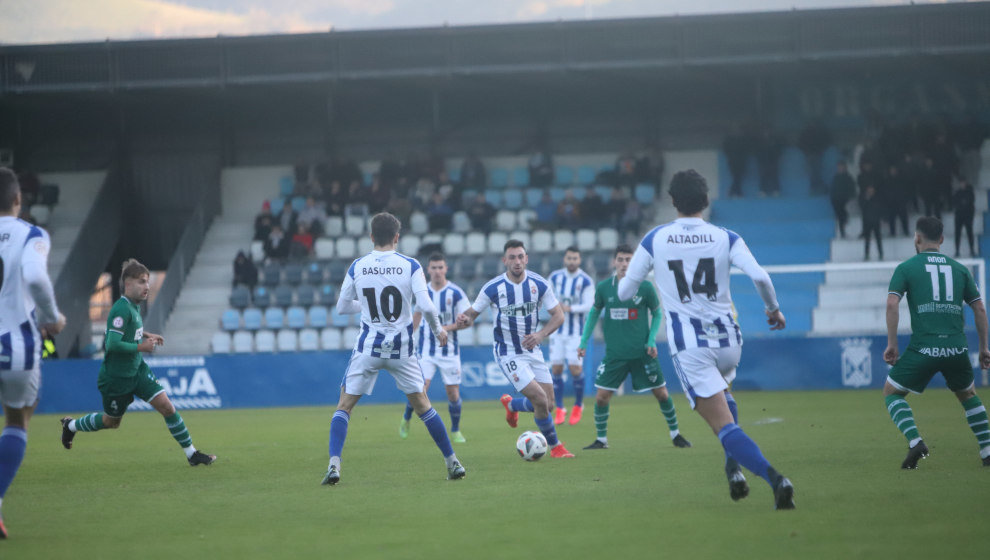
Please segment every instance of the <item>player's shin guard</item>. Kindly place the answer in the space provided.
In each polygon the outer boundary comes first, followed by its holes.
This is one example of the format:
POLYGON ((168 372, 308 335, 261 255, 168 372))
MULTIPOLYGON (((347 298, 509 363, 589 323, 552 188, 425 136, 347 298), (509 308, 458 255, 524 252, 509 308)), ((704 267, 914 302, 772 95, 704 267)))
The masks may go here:
POLYGON ((337 410, 334 414, 331 421, 329 439, 329 454, 331 458, 341 456, 347 433, 349 421, 349 413, 342 410, 337 410))
POLYGON ((563 398, 565 385, 563 375, 552 375, 552 379, 556 408, 560 409, 564 407, 564 402, 563 398))
POLYGON ((411 418, 413 411, 412 405, 407 402, 406 405, 403 415, 404 420, 409 421, 411 418))
POLYGON ((596 402, 594 409, 594 419, 597 438, 602 439, 607 438, 607 426, 609 415, 609 404, 600 405, 596 402))
POLYGON ((459 426, 462 408, 462 401, 459 397, 457 401, 449 401, 448 408, 451 421, 451 431, 455 432, 459 431, 459 426))
MULTIPOLYGON (((734 423, 738 425, 738 405, 731 393, 727 389, 724 393, 728 407, 732 415, 734 423)), ((725 451, 725 472, 729 475, 739 470, 739 463, 733 458, 729 454, 728 450, 725 451)))
POLYGON ((27 433, 23 428, 14 426, 6 426, 0 434, 0 499, 2 499, 17 473, 25 454, 27 442, 27 433))
POLYGON ((769 462, 765 458, 756 443, 736 424, 728 424, 719 432, 718 436, 726 452, 739 463, 755 474, 762 477, 773 487, 774 482, 771 478, 769 462))
POLYGON ((912 409, 902 395, 893 394, 885 397, 885 404, 888 412, 892 420, 908 441, 910 445, 920 439, 920 435, 915 423, 912 409))
POLYGON ((190 447, 192 443, 191 437, 186 427, 182 418, 178 412, 176 412, 172 415, 164 419, 171 435, 179 444, 183 449, 190 447))
POLYGON ((436 410, 431 407, 428 411, 419 416, 426 426, 431 436, 442 453, 445 458, 454 455, 452 445, 443 422, 436 410))
POLYGON ((962 403, 967 419, 970 428, 976 437, 980 450, 981 459, 990 456, 990 424, 986 410, 978 396, 974 396, 962 403))
POLYGON ((99 413, 91 413, 71 422, 69 428, 70 430, 78 432, 92 432, 100 430, 104 428, 103 421, 103 414, 99 413))
POLYGON ((544 418, 535 418, 535 422, 546 439, 549 446, 551 447, 555 446, 559 443, 552 418, 548 416, 544 418))
POLYGON ((573 384, 575 395, 575 406, 579 407, 583 406, 584 386, 584 379, 583 375, 579 376, 573 377, 573 384))
POLYGON ((534 412, 534 406, 528 398, 524 397, 518 397, 512 399, 509 405, 510 410, 517 412, 534 412))
POLYGON ((668 396, 667 400, 659 402, 660 408, 667 424, 670 432, 674 434, 679 431, 679 427, 677 419, 676 412, 672 398, 668 396))

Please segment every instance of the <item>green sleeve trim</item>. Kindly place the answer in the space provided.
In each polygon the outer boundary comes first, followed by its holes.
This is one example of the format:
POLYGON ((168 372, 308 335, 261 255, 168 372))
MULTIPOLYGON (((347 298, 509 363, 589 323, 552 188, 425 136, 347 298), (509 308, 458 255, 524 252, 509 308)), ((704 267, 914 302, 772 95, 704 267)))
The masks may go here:
POLYGON ((138 343, 134 342, 126 342, 122 340, 122 334, 115 331, 109 331, 105 343, 105 352, 136 353, 138 352, 138 343))
POLYGON ((581 341, 579 347, 582 348, 587 349, 587 344, 592 336, 595 326, 599 319, 601 313, 601 309, 593 306, 588 314, 582 335, 581 341))

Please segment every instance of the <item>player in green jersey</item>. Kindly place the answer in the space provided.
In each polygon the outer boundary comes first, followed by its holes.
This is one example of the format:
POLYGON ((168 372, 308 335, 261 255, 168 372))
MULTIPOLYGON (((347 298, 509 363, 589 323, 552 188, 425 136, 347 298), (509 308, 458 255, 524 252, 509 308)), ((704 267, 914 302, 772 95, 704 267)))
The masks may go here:
POLYGON ((211 464, 217 456, 204 453, 196 449, 181 417, 141 355, 153 352, 155 346, 163 346, 164 340, 160 335, 144 332, 139 306, 149 295, 149 270, 135 259, 129 259, 123 265, 121 280, 123 295, 112 307, 108 319, 104 345, 105 355, 98 377, 98 387, 103 399, 104 413, 93 413, 75 420, 70 417, 62 418, 62 445, 70 450, 76 433, 118 428, 128 406, 136 396, 147 402, 162 415, 173 438, 180 444, 191 466, 211 464))
POLYGON ((651 282, 643 281, 632 300, 619 301, 617 294, 618 283, 625 275, 634 251, 629 245, 619 245, 616 250, 613 264, 617 274, 596 285, 593 306, 587 317, 578 351, 579 357, 583 358, 599 316, 604 312, 603 327, 606 348, 605 356, 596 373, 595 384, 597 388, 594 415, 597 439, 583 449, 608 449, 607 430, 610 399, 622 384, 627 376, 631 376, 633 390, 637 392, 651 391, 658 401, 675 446, 681 448, 692 446, 679 432, 675 409, 657 359, 656 337, 662 320, 658 295, 651 282))
POLYGON ((909 450, 901 467, 905 469, 915 469, 920 459, 928 456, 929 451, 918 431, 911 408, 904 397, 909 393, 921 394, 936 373, 941 372, 949 389, 953 391, 963 406, 968 423, 977 440, 983 465, 990 466, 990 427, 986 410, 975 392, 974 376, 964 331, 964 303, 971 306, 979 339, 979 359, 982 369, 990 368, 987 314, 974 279, 967 268, 939 252, 943 239, 943 225, 936 217, 923 217, 917 221, 915 239, 917 254, 899 265, 891 277, 886 309, 888 343, 883 359, 892 366, 883 390, 886 408, 896 426, 908 440, 909 450), (904 356, 899 356, 897 333, 899 317, 899 302, 906 292, 910 312, 912 335, 904 356))

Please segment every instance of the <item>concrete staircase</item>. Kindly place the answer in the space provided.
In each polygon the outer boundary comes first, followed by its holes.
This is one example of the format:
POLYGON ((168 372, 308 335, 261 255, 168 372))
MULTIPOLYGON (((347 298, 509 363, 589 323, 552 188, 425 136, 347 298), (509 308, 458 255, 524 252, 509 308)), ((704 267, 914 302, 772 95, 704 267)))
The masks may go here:
POLYGON ((50 234, 52 246, 49 256, 49 274, 54 283, 57 278, 86 217, 104 182, 106 171, 89 171, 85 172, 49 173, 40 175, 42 184, 57 184, 60 188, 59 202, 54 208, 44 227, 50 234))

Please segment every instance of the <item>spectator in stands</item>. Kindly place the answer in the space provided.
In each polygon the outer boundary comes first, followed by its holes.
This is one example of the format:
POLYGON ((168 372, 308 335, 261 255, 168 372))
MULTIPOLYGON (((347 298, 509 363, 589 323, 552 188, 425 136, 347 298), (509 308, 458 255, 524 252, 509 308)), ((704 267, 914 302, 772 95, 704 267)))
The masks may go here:
POLYGON ((747 161, 752 148, 751 143, 744 133, 742 126, 737 125, 735 129, 723 140, 723 151, 725 154, 731 179, 731 184, 729 192, 729 197, 739 197, 743 196, 742 185, 745 173, 747 161))
POLYGON ((883 182, 883 198, 887 207, 887 217, 891 237, 896 236, 896 221, 900 221, 904 235, 909 237, 910 233, 908 229, 908 209, 910 193, 907 186, 900 176, 900 166, 895 164, 889 166, 887 174, 883 182))
POLYGON ((267 259, 274 260, 283 260, 289 255, 289 241, 286 237, 280 225, 276 223, 273 227, 268 237, 263 244, 264 253, 267 259))
POLYGON ((483 189, 486 185, 486 171, 482 162, 473 150, 462 163, 460 181, 462 187, 470 189, 483 189))
POLYGON ((605 203, 593 186, 586 187, 586 193, 579 206, 579 213, 581 221, 581 226, 587 228, 601 228, 604 222, 603 216, 605 207, 605 203))
POLYGON ((296 232, 293 236, 290 246, 290 256, 298 258, 304 258, 313 254, 314 238, 305 224, 299 222, 296 232))
POLYGON ((40 177, 34 171, 26 170, 18 174, 18 181, 21 191, 21 201, 22 209, 27 210, 38 201, 41 190, 41 184, 40 177))
POLYGON ((343 184, 350 184, 357 182, 360 186, 364 187, 364 176, 358 164, 352 159, 348 158, 343 160, 340 164, 339 171, 339 178, 343 184))
POLYGON ((547 187, 553 185, 554 175, 554 170, 552 157, 545 148, 540 147, 531 155, 528 161, 528 168, 530 180, 530 186, 535 187, 547 187))
POLYGON ((835 176, 833 177, 830 192, 830 198, 837 223, 839 228, 840 235, 843 239, 846 236, 845 229, 849 216, 847 208, 849 202, 855 195, 856 190, 855 183, 849 171, 845 162, 838 162, 835 176))
POLYGON ((864 250, 865 248, 864 260, 869 260, 870 256, 870 242, 871 234, 876 240, 879 259, 883 261, 883 252, 881 236, 881 223, 884 213, 884 208, 877 191, 876 187, 872 184, 868 184, 862 194, 860 201, 863 225, 863 237, 865 241, 864 250))
POLYGON ((930 153, 933 164, 934 177, 940 203, 945 205, 948 209, 952 210, 952 178, 958 176, 958 159, 955 148, 949 140, 947 133, 944 129, 937 133, 930 153))
POLYGON ((569 189, 565 192, 565 196, 557 206, 556 213, 556 220, 560 227, 574 230, 578 228, 580 224, 580 203, 574 195, 572 191, 569 189))
POLYGON ((549 189, 544 189, 542 195, 535 208, 536 216, 536 220, 539 225, 545 228, 555 228, 557 225, 556 221, 557 205, 552 198, 549 189))
POLYGON ((390 189, 381 182, 377 173, 372 175, 372 182, 367 194, 369 209, 372 214, 376 214, 384 210, 388 206, 391 196, 390 189))
POLYGON ((615 168, 616 186, 634 187, 636 183, 636 160, 632 154, 627 152, 620 155, 616 161, 615 168))
POLYGON ((316 199, 311 196, 306 199, 306 206, 299 214, 297 218, 297 224, 306 226, 304 227, 315 236, 319 236, 323 234, 327 218, 327 214, 322 205, 318 204, 316 199))
POLYGON ((310 166, 307 162, 300 160, 293 166, 294 176, 294 181, 296 185, 307 184, 310 182, 310 166))
POLYGON ((461 199, 460 190, 453 183, 445 170, 441 170, 438 175, 437 182, 437 191, 456 209, 461 207, 461 199))
POLYGON ((638 234, 643 218, 643 212, 642 205, 634 198, 629 198, 626 203, 624 211, 620 217, 618 223, 618 230, 620 234, 624 234, 629 233, 634 234, 638 234))
POLYGON ((420 210, 425 210, 430 204, 436 191, 436 186, 431 180, 425 177, 421 177, 415 184, 413 188, 410 196, 413 207, 420 210))
POLYGON ((452 218, 454 210, 448 199, 444 198, 441 193, 435 192, 430 203, 427 206, 426 211, 431 231, 441 230, 445 231, 451 229, 452 218))
POLYGON ((467 212, 473 228, 487 234, 491 231, 496 209, 486 199, 483 192, 479 192, 467 208, 467 212))
POLYGON ((924 212, 926 216, 941 217, 942 206, 941 193, 938 179, 934 167, 934 160, 930 157, 925 157, 924 164, 919 173, 918 178, 919 191, 924 207, 924 212))
POLYGON ((337 180, 330 181, 329 187, 324 195, 326 211, 328 215, 337 216, 343 216, 345 207, 348 202, 347 192, 343 188, 341 182, 337 180))
POLYGON ((267 200, 262 203, 262 211, 256 217, 254 224, 254 235, 253 240, 258 241, 265 241, 268 237, 273 226, 274 220, 271 211, 271 203, 267 200))
POLYGON ((661 187, 665 164, 662 152, 656 146, 650 146, 642 152, 636 161, 635 172, 636 183, 641 183, 652 184, 656 186, 658 194, 662 191, 661 187))
POLYGON ((236 287, 239 284, 247 286, 251 290, 253 290, 258 280, 258 270, 254 263, 249 259, 244 251, 239 251, 234 261, 233 266, 234 273, 232 287, 236 287))
POLYGON ((971 186, 979 184, 979 176, 981 164, 981 149, 984 141, 990 134, 990 128, 987 124, 983 123, 974 115, 970 115, 965 123, 958 126, 954 136, 959 152, 959 173, 963 180, 968 182, 971 186))
POLYGON ((975 213, 975 194, 972 184, 967 181, 962 180, 954 194, 955 226, 955 257, 959 258, 961 248, 960 244, 962 229, 966 229, 971 256, 976 257, 976 252, 974 247, 973 228, 973 224, 975 213))
POLYGON ((287 202, 283 207, 276 219, 276 223, 279 224, 283 232, 290 232, 295 230, 297 218, 298 218, 297 212, 293 209, 289 203, 287 202))
POLYGON ((366 188, 358 181, 350 181, 347 194, 347 206, 358 205, 368 205, 368 193, 366 188))
POLYGON ((756 157, 759 170, 761 192, 762 196, 779 196, 780 192, 779 173, 779 163, 783 148, 783 143, 779 136, 773 131, 769 124, 763 124, 759 137, 756 143, 756 157))
POLYGON ((626 216, 626 212, 630 197, 626 189, 617 187, 613 187, 611 193, 610 200, 605 207, 605 214, 607 217, 608 225, 616 229, 622 229, 621 225, 626 216))
POLYGON ((389 188, 393 187, 397 184, 402 171, 401 166, 393 153, 387 153, 380 163, 378 174, 379 178, 383 185, 389 188))
POLYGON ((798 146, 805 155, 810 182, 811 194, 825 194, 826 186, 823 178, 822 165, 822 159, 825 152, 831 144, 832 140, 831 134, 821 120, 817 120, 810 123, 799 133, 798 146))
POLYGON ((899 176, 904 185, 910 207, 916 212, 920 210, 918 199, 920 188, 920 180, 922 172, 918 163, 918 159, 911 153, 906 153, 899 167, 899 176))
POLYGON ((405 224, 410 223, 409 221, 413 211, 412 205, 407 197, 396 196, 393 192, 388 203, 386 210, 398 218, 400 222, 405 224))
POLYGON ((421 168, 418 159, 414 154, 410 153, 403 159, 399 161, 400 169, 400 178, 404 178, 407 185, 414 185, 419 180, 421 168))

